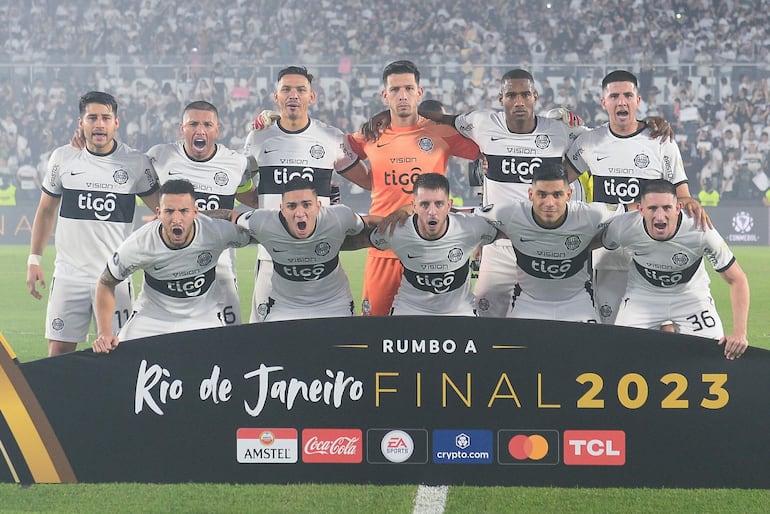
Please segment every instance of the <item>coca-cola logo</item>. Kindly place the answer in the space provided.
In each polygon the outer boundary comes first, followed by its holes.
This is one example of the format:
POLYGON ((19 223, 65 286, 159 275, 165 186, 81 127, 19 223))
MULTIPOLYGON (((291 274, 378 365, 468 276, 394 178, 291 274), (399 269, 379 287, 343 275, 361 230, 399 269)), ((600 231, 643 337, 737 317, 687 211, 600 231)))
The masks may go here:
POLYGON ((363 456, 362 433, 361 429, 305 429, 302 433, 302 441, 303 447, 302 458, 303 462, 312 463, 362 463, 363 456))

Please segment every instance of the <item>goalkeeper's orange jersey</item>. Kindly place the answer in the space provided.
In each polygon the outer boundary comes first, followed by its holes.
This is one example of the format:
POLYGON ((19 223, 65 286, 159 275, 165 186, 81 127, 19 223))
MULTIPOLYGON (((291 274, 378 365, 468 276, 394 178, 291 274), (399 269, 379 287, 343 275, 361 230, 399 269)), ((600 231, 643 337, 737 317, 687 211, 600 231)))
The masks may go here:
MULTIPOLYGON (((445 174, 450 155, 473 160, 479 156, 479 147, 472 141, 459 134, 452 126, 439 124, 420 117, 418 124, 408 127, 389 127, 376 142, 367 142, 360 132, 348 136, 352 148, 361 159, 368 159, 372 181, 370 215, 386 216, 403 205, 411 204, 413 197, 413 185, 420 174, 434 172, 445 174)), ((370 248, 370 253, 395 258, 391 251, 384 252, 370 248)))

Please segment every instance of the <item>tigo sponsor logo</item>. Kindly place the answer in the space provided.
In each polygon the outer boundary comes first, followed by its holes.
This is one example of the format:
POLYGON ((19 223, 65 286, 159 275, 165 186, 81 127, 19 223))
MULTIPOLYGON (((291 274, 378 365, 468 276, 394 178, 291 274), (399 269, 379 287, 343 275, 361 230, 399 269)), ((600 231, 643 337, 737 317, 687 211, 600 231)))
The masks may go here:
POLYGON ((486 464, 493 462, 493 432, 489 430, 433 430, 433 462, 441 464, 486 464))
POLYGON ((363 459, 363 438, 361 429, 304 429, 302 433, 302 461, 308 463, 361 463, 363 459))
POLYGON ((498 435, 498 459, 501 464, 530 465, 554 465, 559 463, 559 433, 555 430, 499 430, 498 435))
POLYGON ((297 430, 292 428, 239 428, 237 432, 237 462, 242 463, 296 463, 298 459, 298 437, 297 430))
POLYGON ((625 465, 626 459, 626 447, 625 432, 618 430, 566 430, 564 434, 564 464, 569 465, 620 466, 625 465))

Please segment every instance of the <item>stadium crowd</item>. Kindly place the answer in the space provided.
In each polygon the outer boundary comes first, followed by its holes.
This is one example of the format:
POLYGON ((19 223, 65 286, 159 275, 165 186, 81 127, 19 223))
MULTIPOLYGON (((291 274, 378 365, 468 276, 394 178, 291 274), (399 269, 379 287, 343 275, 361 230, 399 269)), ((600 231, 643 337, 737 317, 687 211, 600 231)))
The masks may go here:
MULTIPOLYGON (((0 27, 0 188, 14 184, 18 201, 36 201, 49 151, 67 140, 75 127, 77 98, 87 90, 114 92, 120 103, 120 139, 139 150, 178 138, 178 116, 186 102, 202 98, 218 106, 222 123, 221 142, 240 150, 249 124, 258 111, 274 107, 271 94, 276 71, 287 64, 306 64, 319 78, 313 116, 350 133, 381 108, 379 70, 396 56, 413 58, 423 69, 426 98, 440 99, 451 113, 498 106, 499 77, 506 69, 521 66, 532 70, 539 83, 541 110, 561 105, 577 111, 590 126, 607 121, 598 101, 600 79, 609 69, 626 67, 638 75, 644 104, 640 115, 661 114, 674 126, 694 195, 707 185, 719 191, 724 202, 758 203, 763 193, 761 175, 767 172, 770 147, 770 19, 770 0, 669 2, 664 0, 539 2, 472 0, 463 2, 395 0, 386 8, 374 9, 361 0, 318 1, 272 0, 166 3, 156 0, 128 0, 119 5, 105 0, 63 2, 24 0, 0 6, 4 22, 0 27)), ((451 176, 462 181, 457 166, 451 176)))

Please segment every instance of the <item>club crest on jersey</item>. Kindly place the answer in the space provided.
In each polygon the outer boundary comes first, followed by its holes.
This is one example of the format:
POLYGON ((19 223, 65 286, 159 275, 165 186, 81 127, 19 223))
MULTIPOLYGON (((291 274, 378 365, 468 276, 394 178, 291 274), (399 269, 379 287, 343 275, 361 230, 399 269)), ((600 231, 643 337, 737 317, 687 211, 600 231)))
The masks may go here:
POLYGON ((316 159, 320 159, 324 157, 325 155, 325 150, 323 146, 319 144, 314 144, 310 149, 310 156, 316 159))
POLYGON ((650 158, 645 154, 637 154, 634 159, 634 163, 637 168, 646 168, 650 163, 650 158))
POLYGON ((678 266, 682 266, 686 265, 689 261, 688 257, 685 253, 679 252, 672 256, 672 262, 678 266))
POLYGON ((463 252, 462 249, 458 248, 454 248, 449 251, 448 256, 448 260, 451 262, 457 262, 461 260, 463 256, 463 252))
POLYGON ((113 172, 113 178, 114 182, 121 185, 127 183, 129 179, 129 174, 124 168, 120 168, 113 172))
POLYGON ((570 250, 574 250, 580 247, 581 241, 580 237, 576 235, 573 235, 566 238, 565 243, 565 247, 569 249, 570 250))
POLYGON ((315 250, 316 255, 320 256, 324 256, 328 254, 329 253, 331 248, 329 243, 324 241, 325 242, 321 242, 316 245, 315 250))
POLYGON ((204 267, 208 265, 212 262, 213 258, 212 254, 210 252, 206 251, 207 252, 203 252, 198 256, 197 261, 199 266, 204 267))
POLYGON ((229 177, 226 172, 218 171, 220 172, 215 173, 214 178, 214 183, 219 186, 224 186, 228 184, 229 182, 229 177))
POLYGON ((535 139, 535 145, 540 149, 544 149, 549 147, 551 142, 549 136, 544 134, 540 134, 542 135, 537 135, 535 139))
POLYGON ((427 152, 431 151, 434 147, 434 143, 433 143, 432 139, 431 139, 427 137, 423 137, 418 141, 418 145, 420 149, 426 152, 427 152))

